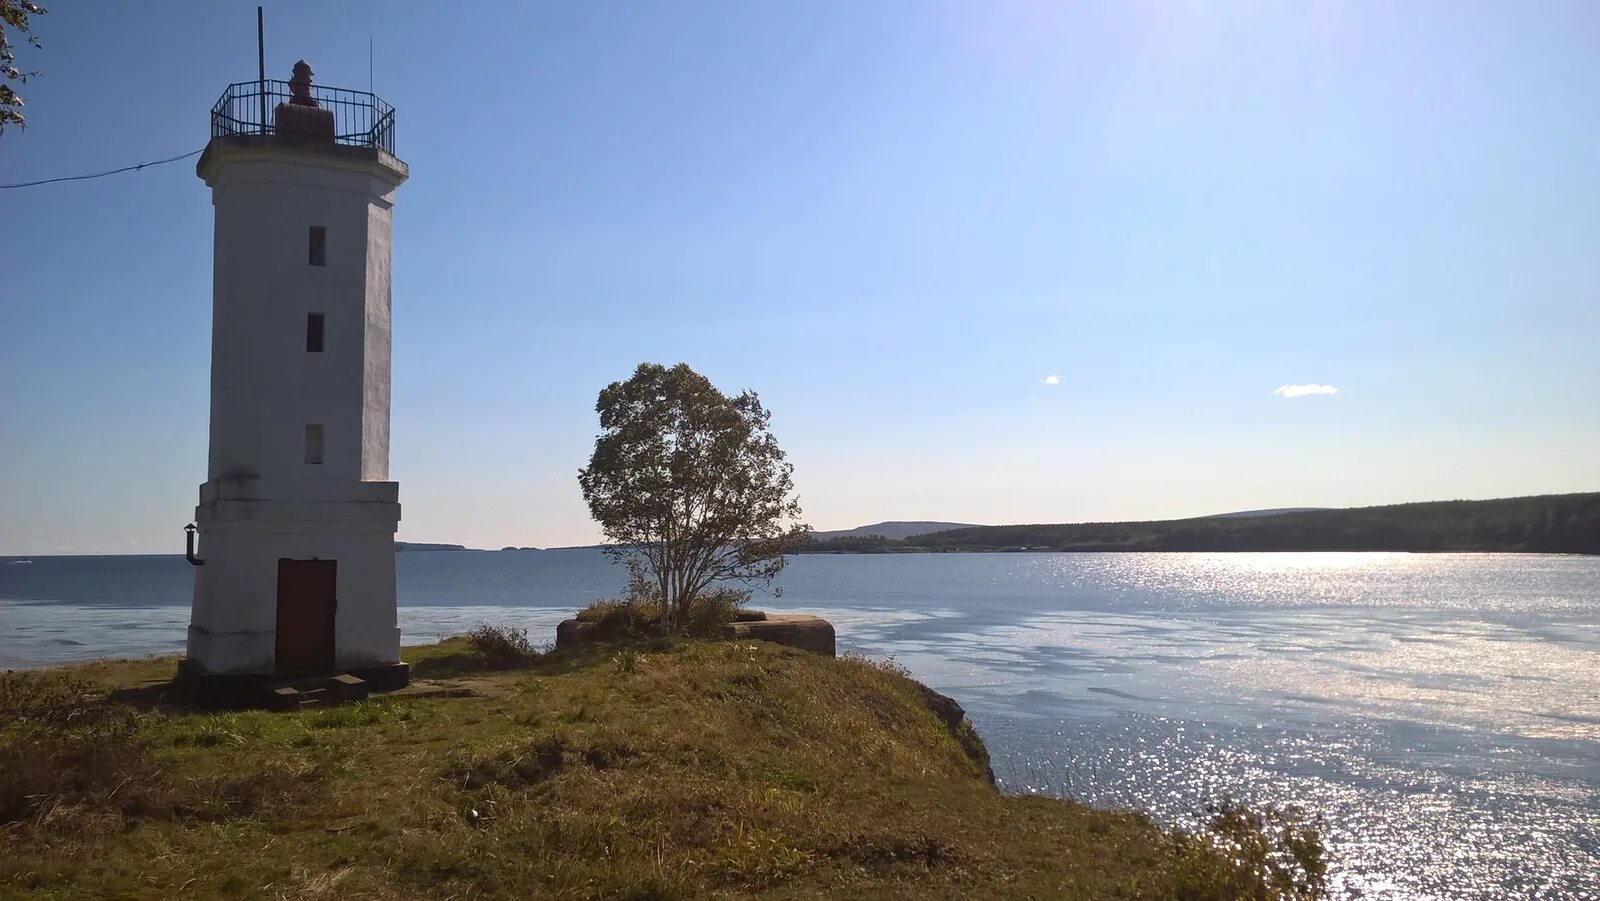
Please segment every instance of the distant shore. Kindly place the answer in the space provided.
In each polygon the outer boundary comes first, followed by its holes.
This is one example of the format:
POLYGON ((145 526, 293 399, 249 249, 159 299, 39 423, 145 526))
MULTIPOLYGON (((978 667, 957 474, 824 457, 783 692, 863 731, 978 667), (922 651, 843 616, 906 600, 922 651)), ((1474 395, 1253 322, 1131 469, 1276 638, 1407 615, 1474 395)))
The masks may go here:
MULTIPOLYGON (((816 534, 793 552, 807 554, 1092 552, 1378 552, 1600 554, 1600 492, 1483 500, 1438 501, 1346 509, 1294 508, 1174 520, 948 527, 920 534, 903 534, 912 523, 882 523, 896 528, 893 535, 873 534, 874 526, 816 534)), ((396 542, 396 552, 492 550, 442 543, 396 542)), ((605 544, 549 548, 545 550, 605 550, 605 544)), ((536 551, 540 548, 507 546, 499 551, 536 551)))
POLYGON ((1442 501, 1359 508, 1304 510, 1253 516, 1220 516, 1168 521, 984 526, 953 529, 895 539, 867 534, 810 540, 798 553, 1066 552, 1310 552, 1327 551, 1474 552, 1600 554, 1600 492, 1474 501, 1442 501))

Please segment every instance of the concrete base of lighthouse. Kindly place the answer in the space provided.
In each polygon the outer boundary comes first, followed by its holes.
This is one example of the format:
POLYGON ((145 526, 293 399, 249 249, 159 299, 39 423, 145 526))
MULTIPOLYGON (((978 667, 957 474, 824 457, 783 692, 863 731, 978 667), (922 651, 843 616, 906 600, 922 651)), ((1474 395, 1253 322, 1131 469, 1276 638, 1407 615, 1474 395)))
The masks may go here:
POLYGON ((196 515, 203 565, 197 569, 185 667, 186 675, 268 677, 285 680, 318 673, 370 671, 394 688, 405 685, 396 608, 394 537, 400 515, 397 482, 237 478, 213 480, 202 485, 196 515))
MULTIPOLYGON (((189 701, 204 707, 294 709, 301 705, 283 706, 278 689, 288 687, 304 692, 314 692, 318 689, 325 689, 335 680, 326 672, 297 674, 287 677, 274 674, 224 674, 203 672, 182 659, 179 664, 175 681, 189 701)), ((410 683, 410 666, 404 662, 386 666, 345 669, 339 671, 340 680, 355 677, 361 687, 362 698, 369 692, 391 692, 407 687, 410 683)))

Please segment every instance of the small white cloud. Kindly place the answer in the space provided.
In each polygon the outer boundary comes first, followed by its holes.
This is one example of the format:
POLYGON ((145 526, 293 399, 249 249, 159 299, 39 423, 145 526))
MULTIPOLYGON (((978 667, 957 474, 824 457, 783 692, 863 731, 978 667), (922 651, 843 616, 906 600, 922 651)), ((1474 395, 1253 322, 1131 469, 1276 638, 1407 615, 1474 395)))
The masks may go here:
POLYGON ((1293 398, 1312 395, 1334 395, 1339 393, 1337 388, 1330 385, 1308 384, 1297 384, 1293 385, 1283 385, 1275 389, 1273 393, 1284 398, 1293 398))
POLYGON ((1059 375, 1051 374, 1045 377, 1042 381, 1043 385, 1052 386, 1059 385, 1061 381, 1059 375))

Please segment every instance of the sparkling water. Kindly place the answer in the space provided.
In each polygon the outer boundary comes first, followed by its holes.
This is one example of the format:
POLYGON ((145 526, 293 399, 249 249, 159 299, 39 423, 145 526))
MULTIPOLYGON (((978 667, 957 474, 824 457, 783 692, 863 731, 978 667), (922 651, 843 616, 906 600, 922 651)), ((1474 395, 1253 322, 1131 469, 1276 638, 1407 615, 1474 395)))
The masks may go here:
MULTIPOLYGON (((1337 897, 1426 899, 1600 898, 1600 559, 1562 556, 1269 553, 1265 554, 967 554, 798 557, 782 577, 783 597, 758 599, 763 608, 819 612, 837 625, 840 650, 894 658, 917 677, 962 702, 985 737, 1005 789, 1143 809, 1166 823, 1191 823, 1219 799, 1297 808, 1323 824, 1337 897)), ((29 563, 0 557, 0 666, 29 666, 96 657, 168 653, 182 649, 192 575, 181 557, 40 557, 29 563)), ((461 631, 480 622, 520 625, 545 638, 575 608, 620 590, 623 575, 595 551, 409 552, 398 555, 401 627, 413 643, 461 631)))

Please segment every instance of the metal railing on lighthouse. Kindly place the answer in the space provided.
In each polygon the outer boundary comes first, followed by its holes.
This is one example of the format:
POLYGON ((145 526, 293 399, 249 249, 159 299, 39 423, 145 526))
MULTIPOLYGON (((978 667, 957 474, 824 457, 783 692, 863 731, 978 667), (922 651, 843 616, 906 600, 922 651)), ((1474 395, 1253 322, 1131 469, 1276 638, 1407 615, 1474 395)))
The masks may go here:
MULTIPOLYGON (((373 93, 311 85, 307 89, 318 107, 329 111, 333 119, 333 140, 340 145, 376 148, 394 154, 395 109, 373 93)), ((292 103, 293 97, 290 81, 266 80, 234 83, 228 86, 211 110, 211 136, 217 137, 277 134, 275 111, 279 105, 292 103)))

